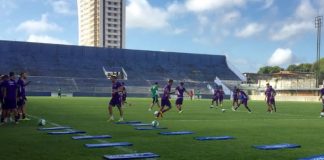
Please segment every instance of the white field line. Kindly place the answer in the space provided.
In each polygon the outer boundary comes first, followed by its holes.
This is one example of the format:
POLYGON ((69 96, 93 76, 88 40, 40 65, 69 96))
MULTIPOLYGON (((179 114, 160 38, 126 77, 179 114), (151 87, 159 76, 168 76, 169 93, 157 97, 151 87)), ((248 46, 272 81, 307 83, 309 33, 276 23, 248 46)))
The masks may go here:
MULTIPOLYGON (((279 112, 268 113, 269 115, 273 114, 274 115, 278 115, 291 116, 306 117, 310 117, 311 119, 311 116, 308 116, 297 114, 281 113, 280 114, 280 110, 279 112)), ((225 108, 219 108, 222 109, 226 109, 225 113, 228 112, 237 112, 244 113, 244 112, 248 113, 248 111, 243 107, 242 106, 241 110, 232 111, 231 109, 225 108)), ((259 113, 261 113, 261 112, 254 112, 252 109, 252 114, 259 113)), ((262 112, 263 113, 266 113, 266 111, 262 112)), ((316 117, 315 115, 314 117, 316 117)))
MULTIPOLYGON (((129 153, 137 153, 137 151, 133 150, 132 149, 120 146, 118 147, 113 147, 116 148, 124 152, 129 153)), ((56 127, 62 127, 64 126, 53 122, 47 121, 47 123, 56 127)), ((100 143, 110 143, 110 142, 105 140, 99 139, 94 139, 94 141, 96 141, 100 143)), ((35 116, 31 115, 27 115, 30 117, 38 120, 42 118, 35 116)), ((88 136, 87 134, 77 134, 80 135, 88 136)), ((151 160, 155 160, 155 158, 151 158, 153 159, 149 159, 151 160)))
MULTIPOLYGON (((233 121, 232 122, 242 121, 242 119, 238 120, 232 120, 234 119, 228 120, 210 120, 203 119, 199 120, 162 120, 165 121, 170 121, 185 122, 201 122, 206 121, 206 122, 210 121, 208 122, 213 121, 218 121, 229 122, 233 121)), ((311 119, 300 119, 292 118, 290 119, 264 119, 265 121, 268 120, 299 120, 303 121, 310 120, 314 120, 317 118, 311 119)), ((246 120, 253 120, 251 119, 243 119, 246 120)))

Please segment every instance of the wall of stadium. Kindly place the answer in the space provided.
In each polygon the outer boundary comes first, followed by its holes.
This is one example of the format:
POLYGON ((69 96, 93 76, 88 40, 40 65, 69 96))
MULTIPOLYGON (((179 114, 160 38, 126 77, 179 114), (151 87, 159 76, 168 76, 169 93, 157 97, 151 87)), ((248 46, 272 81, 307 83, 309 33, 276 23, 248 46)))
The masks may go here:
POLYGON ((66 77, 82 77, 86 78, 93 77, 97 78, 104 77, 102 70, 102 66, 119 67, 123 67, 126 71, 130 80, 165 80, 169 78, 182 80, 201 81, 213 81, 216 76, 223 80, 240 80, 238 76, 228 67, 225 55, 219 55, 193 54, 184 53, 166 52, 137 50, 102 48, 67 45, 48 44, 10 41, 0 41, 0 62, 2 66, 0 69, 0 73, 7 73, 11 71, 19 72, 23 70, 29 72, 30 75, 39 76, 66 77))
POLYGON ((18 73, 22 71, 28 72, 29 78, 32 82, 26 90, 32 93, 43 92, 56 92, 60 87, 64 93, 75 93, 95 96, 110 93, 111 84, 105 77, 103 73, 102 67, 123 67, 127 73, 129 79, 125 82, 129 89, 131 94, 137 95, 139 92, 143 95, 147 94, 149 88, 154 82, 158 82, 161 87, 165 85, 167 80, 171 78, 175 80, 174 88, 181 81, 186 81, 186 89, 195 90, 200 89, 202 94, 211 95, 210 91, 206 87, 207 84, 214 84, 214 80, 216 76, 220 79, 226 81, 241 81, 238 75, 229 68, 226 59, 225 55, 214 55, 183 53, 137 50, 106 48, 91 47, 68 45, 64 45, 37 43, 9 41, 0 41, 0 74, 7 74, 11 71, 18 73))

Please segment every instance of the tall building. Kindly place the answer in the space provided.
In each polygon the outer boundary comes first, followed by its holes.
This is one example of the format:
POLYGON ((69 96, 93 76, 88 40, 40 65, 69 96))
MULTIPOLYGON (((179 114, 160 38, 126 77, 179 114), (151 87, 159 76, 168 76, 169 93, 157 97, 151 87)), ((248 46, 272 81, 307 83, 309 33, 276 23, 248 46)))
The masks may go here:
POLYGON ((106 47, 113 48, 125 48, 125 0, 77 0, 78 8, 79 33, 79 45, 86 46, 106 47))

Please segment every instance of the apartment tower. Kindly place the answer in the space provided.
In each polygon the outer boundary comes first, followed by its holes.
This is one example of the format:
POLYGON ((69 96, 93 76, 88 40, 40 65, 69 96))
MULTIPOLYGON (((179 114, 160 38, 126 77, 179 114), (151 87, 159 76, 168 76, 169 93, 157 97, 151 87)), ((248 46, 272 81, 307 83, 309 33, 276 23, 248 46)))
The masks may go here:
POLYGON ((106 47, 111 48, 125 48, 125 4, 124 0, 77 0, 78 10, 79 34, 79 45, 84 46, 106 47))

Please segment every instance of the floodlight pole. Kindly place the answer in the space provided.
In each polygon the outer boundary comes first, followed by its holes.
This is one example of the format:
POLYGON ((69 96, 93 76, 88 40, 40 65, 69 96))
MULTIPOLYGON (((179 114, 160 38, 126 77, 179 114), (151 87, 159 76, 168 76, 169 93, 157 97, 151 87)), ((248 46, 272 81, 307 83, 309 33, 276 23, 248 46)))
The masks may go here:
POLYGON ((319 81, 320 79, 320 53, 321 37, 321 32, 322 22, 323 16, 318 16, 316 17, 315 18, 315 28, 317 28, 317 53, 316 57, 317 67, 314 69, 316 69, 315 73, 316 71, 316 88, 318 88, 320 83, 319 81))

